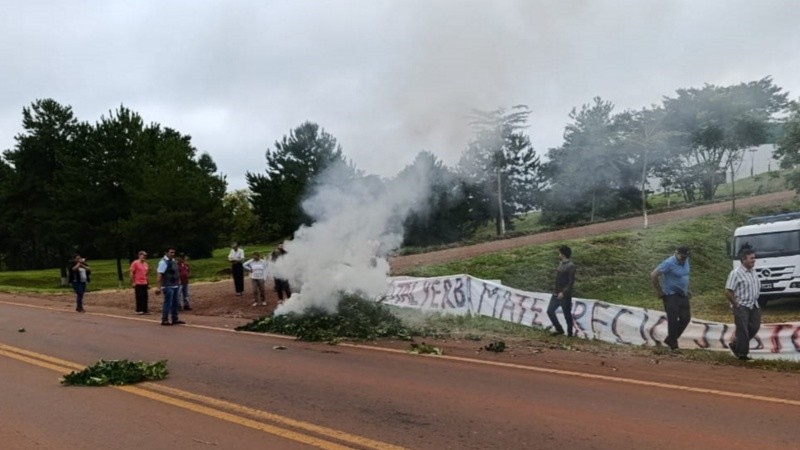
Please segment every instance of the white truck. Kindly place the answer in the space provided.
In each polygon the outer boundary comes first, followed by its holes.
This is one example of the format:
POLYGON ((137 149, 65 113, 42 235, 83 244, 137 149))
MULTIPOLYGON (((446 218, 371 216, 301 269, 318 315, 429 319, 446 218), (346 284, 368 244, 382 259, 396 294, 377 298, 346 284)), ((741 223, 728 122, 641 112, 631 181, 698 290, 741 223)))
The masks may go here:
POLYGON ((733 267, 737 268, 740 264, 737 253, 743 248, 749 247, 756 251, 756 260, 755 269, 761 284, 761 295, 759 299, 760 306, 765 306, 770 299, 785 297, 800 297, 800 212, 767 216, 753 217, 748 220, 747 224, 734 230, 733 247, 728 249, 733 261, 733 267))

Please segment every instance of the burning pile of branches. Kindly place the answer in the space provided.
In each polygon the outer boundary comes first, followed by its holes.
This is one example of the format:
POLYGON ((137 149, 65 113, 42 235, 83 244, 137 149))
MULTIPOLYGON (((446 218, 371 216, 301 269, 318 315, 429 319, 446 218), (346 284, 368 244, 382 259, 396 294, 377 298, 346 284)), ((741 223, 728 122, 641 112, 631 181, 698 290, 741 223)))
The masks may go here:
POLYGON ((302 341, 322 341, 335 342, 342 339, 361 340, 374 340, 380 338, 392 338, 410 340, 413 332, 403 324, 401 320, 392 314, 388 307, 356 295, 342 293, 336 313, 331 313, 321 308, 309 308, 301 313, 290 313, 278 316, 268 316, 257 319, 248 324, 238 327, 236 331, 248 331, 291 335, 302 341))

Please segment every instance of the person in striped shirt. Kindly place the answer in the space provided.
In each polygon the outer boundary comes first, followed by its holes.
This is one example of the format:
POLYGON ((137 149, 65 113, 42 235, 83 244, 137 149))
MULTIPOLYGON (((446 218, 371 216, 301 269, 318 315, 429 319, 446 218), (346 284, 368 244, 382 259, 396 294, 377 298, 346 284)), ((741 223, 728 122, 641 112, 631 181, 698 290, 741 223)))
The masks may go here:
POLYGON ((756 259, 754 250, 750 248, 744 248, 739 253, 741 265, 729 273, 725 288, 725 294, 731 305, 735 324, 735 336, 733 341, 729 343, 729 348, 735 356, 742 360, 750 360, 749 354, 749 343, 755 337, 761 326, 761 313, 758 302, 760 291, 760 283, 753 267, 756 259))

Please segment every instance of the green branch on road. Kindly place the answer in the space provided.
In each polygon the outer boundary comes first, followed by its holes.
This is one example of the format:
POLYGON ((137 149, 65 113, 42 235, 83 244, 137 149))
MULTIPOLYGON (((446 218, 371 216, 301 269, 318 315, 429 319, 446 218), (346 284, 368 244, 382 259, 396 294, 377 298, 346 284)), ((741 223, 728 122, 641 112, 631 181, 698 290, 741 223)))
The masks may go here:
POLYGON ((166 367, 166 359, 153 363, 148 363, 141 361, 117 360, 100 360, 93 365, 79 372, 74 371, 60 379, 61 383, 67 385, 101 386, 112 385, 116 386, 139 383, 145 381, 163 380, 168 374, 166 367))

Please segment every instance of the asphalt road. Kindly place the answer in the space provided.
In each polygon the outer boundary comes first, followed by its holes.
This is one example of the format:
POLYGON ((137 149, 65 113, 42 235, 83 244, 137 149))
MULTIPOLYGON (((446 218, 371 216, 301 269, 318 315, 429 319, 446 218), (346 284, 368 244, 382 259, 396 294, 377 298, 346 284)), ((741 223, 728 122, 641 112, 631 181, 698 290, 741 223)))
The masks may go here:
MULTIPOLYGON (((222 448, 229 449, 272 448, 401 448, 434 449, 589 448, 795 448, 800 437, 796 422, 800 414, 800 392, 775 385, 765 396, 756 373, 737 383, 735 372, 758 372, 720 366, 711 371, 726 383, 712 390, 708 379, 693 381, 692 374, 678 374, 662 380, 602 376, 578 369, 558 370, 510 364, 491 364, 460 358, 424 357, 365 348, 308 343, 205 326, 162 327, 147 318, 88 313, 82 314, 37 306, 21 306, 0 302, 0 447, 7 449, 66 449, 105 448, 128 449, 222 448), (61 387, 57 378, 70 370, 92 364, 100 359, 168 360, 168 379, 124 388, 61 387)), ((786 386, 796 386, 797 377, 790 373, 782 378, 786 386)))

